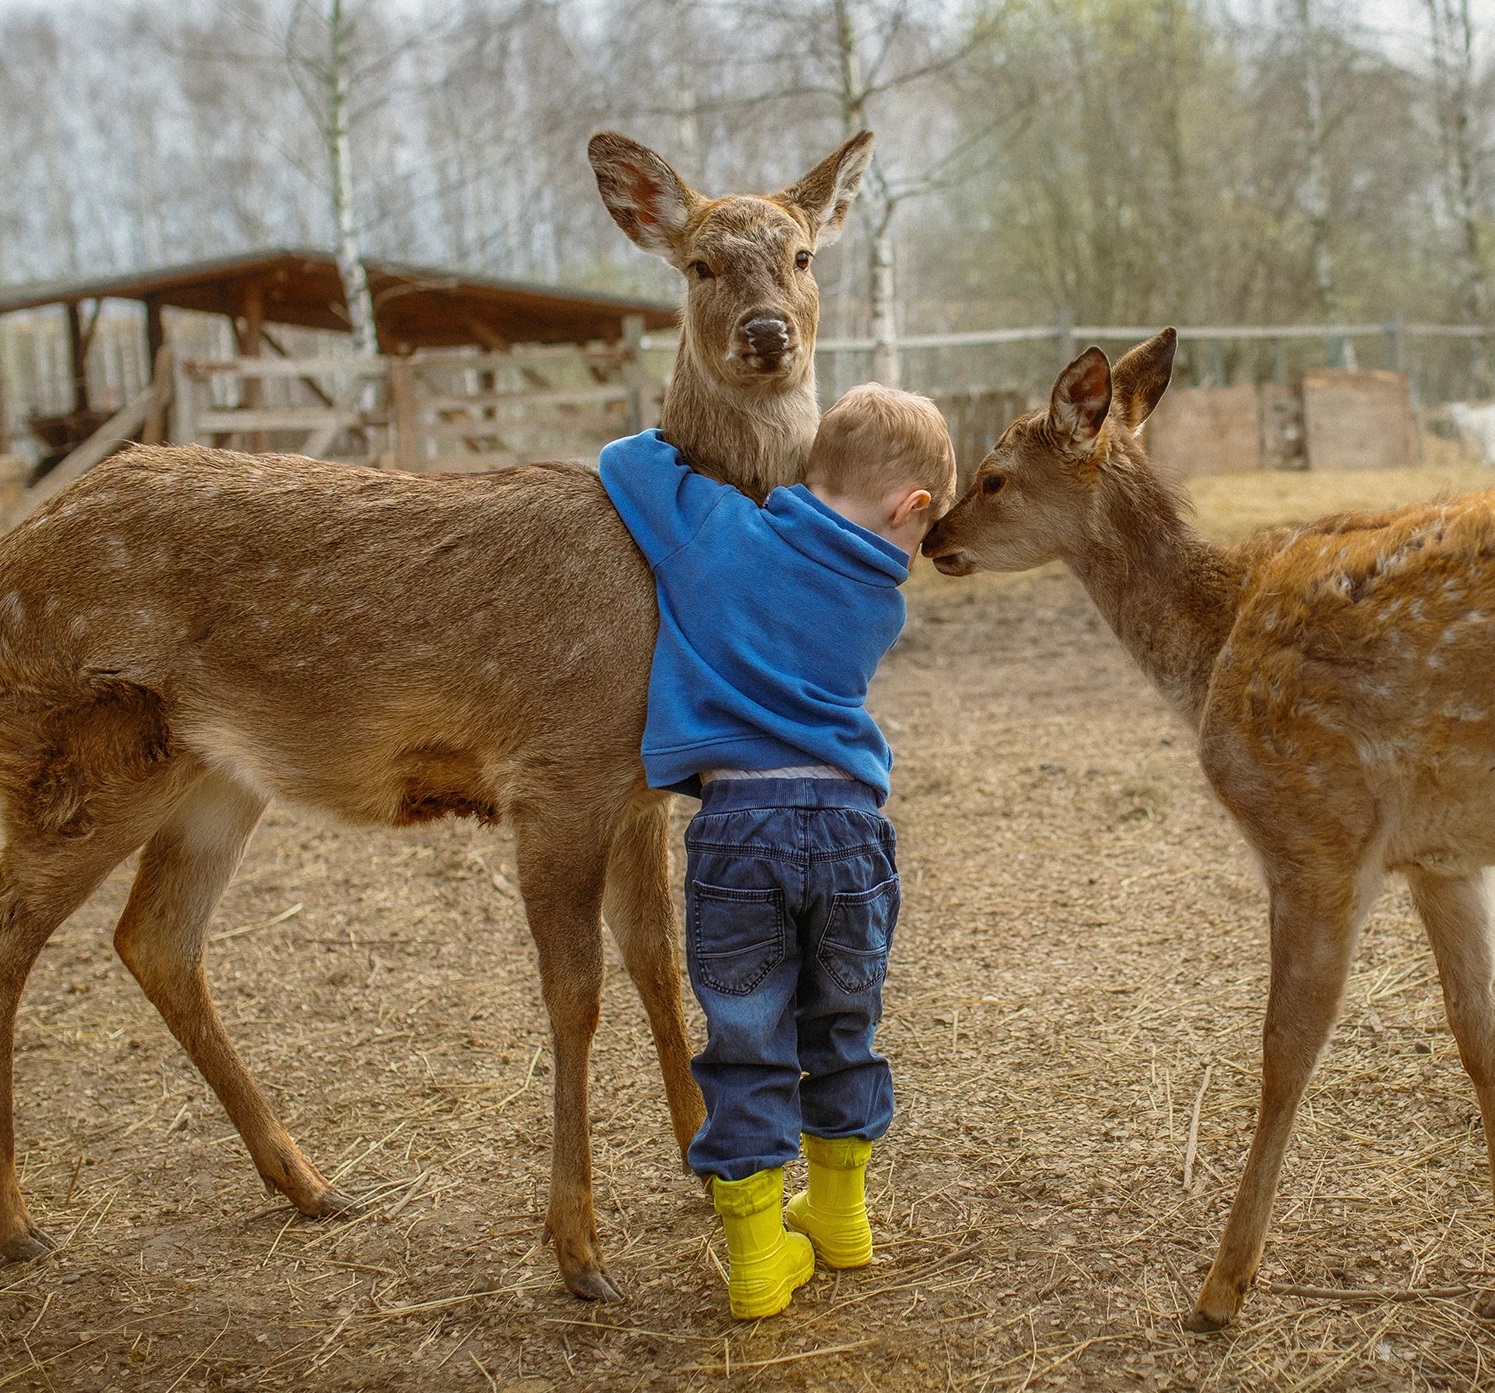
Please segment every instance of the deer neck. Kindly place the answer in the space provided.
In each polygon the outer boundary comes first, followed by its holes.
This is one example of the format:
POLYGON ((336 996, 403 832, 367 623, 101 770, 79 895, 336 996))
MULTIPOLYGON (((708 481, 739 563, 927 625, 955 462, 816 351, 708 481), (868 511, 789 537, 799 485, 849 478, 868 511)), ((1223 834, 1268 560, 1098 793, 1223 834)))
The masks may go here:
POLYGON ((1162 693, 1198 729, 1213 669, 1234 623, 1239 602, 1241 569, 1227 549, 1200 536, 1182 519, 1170 492, 1141 464, 1108 474, 1098 489, 1097 507, 1083 544, 1063 556, 1129 653, 1162 693))
POLYGON ((773 488, 794 484, 801 476, 819 420, 812 366, 797 384, 780 390, 751 392, 715 382, 686 354, 682 354, 663 402, 660 425, 663 435, 701 472, 736 487, 762 502, 773 488))

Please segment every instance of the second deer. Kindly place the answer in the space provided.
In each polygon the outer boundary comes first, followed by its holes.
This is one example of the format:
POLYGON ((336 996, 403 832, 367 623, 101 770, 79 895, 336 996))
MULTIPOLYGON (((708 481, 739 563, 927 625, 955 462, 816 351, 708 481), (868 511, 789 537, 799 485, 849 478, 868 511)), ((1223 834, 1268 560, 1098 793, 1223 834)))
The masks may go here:
POLYGON ((1263 1082, 1256 1130, 1220 1248, 1187 1324, 1195 1332, 1221 1328, 1235 1317, 1257 1270, 1295 1112, 1336 1022, 1362 923, 1389 871, 1405 874, 1437 963, 1450 1023, 1479 1101, 1491 1165, 1495 1169, 1495 945, 1481 875, 1495 860, 1495 492, 1447 503, 1337 516, 1222 547, 1202 537, 1184 522, 1179 496, 1154 473, 1136 436, 1169 383, 1176 339, 1171 328, 1126 354, 1112 370, 1101 350, 1089 348, 1058 377, 1048 409, 1015 422, 980 466, 969 492, 928 537, 923 550, 945 574, 1026 569, 1059 558, 1076 574, 1133 658, 1198 732, 1198 752, 1206 777, 1258 856, 1270 896, 1270 982, 1263 1041, 1263 1082))
MULTIPOLYGON (((203 449, 137 447, 96 468, 0 541, 0 1260, 27 1260, 52 1246, 30 1217, 17 1185, 11 1100, 17 1001, 47 938, 122 860, 141 848, 140 868, 114 938, 118 952, 223 1103, 265 1181, 311 1217, 336 1214, 348 1206, 298 1149, 230 1042, 210 995, 203 962, 207 923, 270 799, 306 804, 358 823, 409 824, 456 813, 510 824, 554 1042, 555 1124, 548 1224, 567 1286, 583 1298, 616 1297, 597 1243, 591 1187, 587 1067, 603 989, 602 910, 646 1007, 661 1062, 675 1137, 683 1152, 703 1116, 682 1011, 668 844, 668 798, 646 788, 640 752, 657 615, 653 578, 592 470, 552 463, 487 475, 416 476, 203 449)), ((595 136, 590 153, 604 201, 625 232, 687 276, 683 342, 664 407, 664 431, 702 469, 757 493, 796 479, 817 425, 812 360, 818 305, 810 258, 840 229, 871 151, 863 131, 779 194, 708 199, 690 190, 660 156, 616 134, 595 136)))

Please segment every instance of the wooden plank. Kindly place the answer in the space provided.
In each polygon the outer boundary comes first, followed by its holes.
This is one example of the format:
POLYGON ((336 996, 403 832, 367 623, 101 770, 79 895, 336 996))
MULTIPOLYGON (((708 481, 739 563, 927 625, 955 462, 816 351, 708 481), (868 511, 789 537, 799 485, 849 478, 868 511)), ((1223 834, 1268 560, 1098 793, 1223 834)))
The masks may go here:
POLYGON ((644 387, 642 353, 641 347, 645 326, 643 315, 624 315, 622 320, 623 374, 626 397, 629 435, 636 434, 644 429, 644 387))
POLYGON ((222 374, 233 374, 255 378, 284 377, 348 376, 361 379, 384 377, 389 371, 389 360, 385 358, 364 359, 348 356, 299 359, 237 358, 218 360, 186 360, 182 366, 192 376, 203 379, 222 374))
POLYGON ((168 415, 175 387, 175 372, 172 349, 163 343, 158 349, 155 355, 151 384, 151 399, 141 435, 141 444, 157 444, 166 440, 169 424, 168 415))
POLYGON ((594 345, 589 344, 535 345, 518 344, 500 353, 477 353, 469 349, 422 349, 412 356, 418 367, 466 369, 479 371, 494 370, 523 361, 541 362, 558 360, 595 361, 616 365, 622 361, 622 355, 616 346, 604 344, 594 345))
POLYGON ((240 409, 216 409, 197 413, 196 430, 201 434, 265 431, 315 431, 328 426, 335 429, 350 428, 376 423, 373 417, 353 410, 331 410, 320 408, 269 408, 253 410, 240 409))
MULTIPOLYGON (((433 443, 440 454, 443 445, 456 441, 473 441, 501 439, 507 442, 522 442, 548 448, 547 443, 565 439, 596 441, 598 448, 618 434, 617 422, 596 421, 561 427, 537 423, 528 427, 524 424, 502 425, 492 422, 474 421, 470 422, 446 422, 425 425, 422 433, 425 440, 433 443)), ((423 459, 422 470, 427 465, 423 459)))
POLYGON ((151 387, 140 393, 69 454, 40 481, 26 492, 6 520, 7 528, 16 526, 35 509, 131 440, 144 424, 154 393, 151 387))
POLYGON ((66 323, 72 383, 72 410, 83 411, 90 409, 89 389, 86 364, 88 345, 81 325, 80 308, 78 302, 68 302, 65 307, 66 323))
POLYGON ((409 358, 395 358, 390 362, 390 402, 393 462, 395 468, 411 472, 419 471, 422 466, 419 423, 419 416, 416 403, 415 368, 409 358))
POLYGON ((322 457, 341 428, 335 424, 324 426, 313 432, 301 446, 300 453, 314 459, 322 457))
POLYGON ((188 370, 189 364, 178 359, 174 372, 175 384, 173 396, 173 407, 170 437, 175 444, 196 444, 197 435, 196 412, 196 398, 197 384, 188 370))
POLYGON ((419 408, 424 416, 433 411, 479 410, 508 406, 530 407, 627 402, 628 388, 618 383, 590 387, 562 388, 536 390, 524 389, 494 391, 468 395, 429 395, 419 399, 419 408))

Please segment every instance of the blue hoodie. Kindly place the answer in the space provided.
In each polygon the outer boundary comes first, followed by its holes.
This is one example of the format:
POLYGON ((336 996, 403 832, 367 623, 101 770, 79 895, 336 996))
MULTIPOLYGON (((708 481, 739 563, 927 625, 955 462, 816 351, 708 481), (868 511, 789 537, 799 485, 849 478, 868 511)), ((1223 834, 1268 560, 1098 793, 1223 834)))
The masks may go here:
POLYGON ((600 471, 605 488, 654 573, 661 621, 651 675, 643 754, 649 785, 699 795, 699 772, 709 768, 768 769, 814 762, 828 764, 888 795, 892 753, 864 704, 870 678, 904 626, 906 607, 897 587, 907 578, 909 558, 903 550, 834 512, 802 485, 775 489, 762 507, 739 491, 693 471, 656 430, 608 444, 601 454, 600 471))

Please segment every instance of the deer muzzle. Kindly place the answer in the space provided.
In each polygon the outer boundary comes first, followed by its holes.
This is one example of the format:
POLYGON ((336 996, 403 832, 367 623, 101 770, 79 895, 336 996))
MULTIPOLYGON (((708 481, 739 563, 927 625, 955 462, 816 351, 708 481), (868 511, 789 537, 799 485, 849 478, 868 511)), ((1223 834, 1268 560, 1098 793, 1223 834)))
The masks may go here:
POLYGON ((943 575, 962 576, 970 574, 976 569, 976 558, 971 552, 941 535, 944 528, 943 520, 933 528, 923 542, 921 549, 943 575))
POLYGON ((744 357, 756 361, 751 364, 763 371, 776 371, 782 366, 781 360, 793 352, 796 346, 797 336, 791 324, 777 315, 758 314, 741 325, 740 335, 747 351, 744 357))

